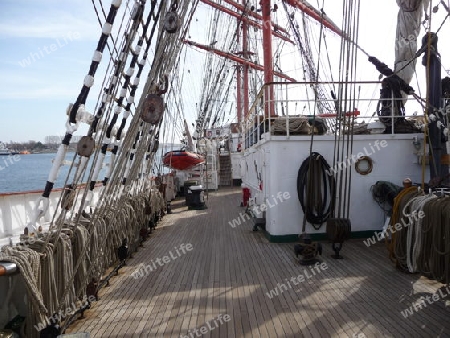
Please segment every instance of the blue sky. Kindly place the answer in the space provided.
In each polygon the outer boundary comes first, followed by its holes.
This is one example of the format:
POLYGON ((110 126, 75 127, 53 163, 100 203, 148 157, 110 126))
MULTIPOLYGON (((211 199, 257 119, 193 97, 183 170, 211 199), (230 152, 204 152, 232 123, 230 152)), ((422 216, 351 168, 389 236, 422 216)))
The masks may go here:
MULTIPOLYGON (((0 0, 0 72, 1 76, 0 89, 0 141, 43 141, 46 135, 64 135, 65 112, 69 103, 75 101, 88 68, 100 34, 100 27, 90 0, 0 0)), ((363 47, 386 62, 392 64, 397 7, 393 0, 382 0, 375 2, 363 1, 360 42, 363 47)), ((88 109, 93 109, 104 73, 101 68, 97 71, 96 84, 92 90, 87 103, 88 109)), ((335 8, 334 1, 325 1, 327 14, 334 18, 341 15, 342 9, 335 8)), ((191 75, 200 78, 200 68, 193 72, 195 67, 201 67, 193 60, 191 75)), ((368 80, 377 80, 377 74, 372 68, 368 68, 368 80)), ((441 39, 440 51, 445 56, 449 48, 444 47, 441 39)), ((189 52, 189 59, 196 60, 198 52, 189 52)), ((191 101, 195 104, 196 96, 192 93, 191 101)), ((108 10, 110 1, 103 1, 108 10)), ((105 55, 101 67, 107 63, 105 55)), ((450 63, 443 59, 444 66, 450 63)), ((448 32, 449 23, 444 26, 448 32)), ((84 134, 82 129, 76 135, 84 134)), ((202 87, 198 84, 197 92, 202 87)))
MULTIPOLYGON (((66 109, 69 104, 75 101, 79 93, 101 33, 101 29, 91 1, 87 0, 0 0, 0 72, 2 80, 0 84, 0 141, 5 142, 15 141, 24 142, 31 140, 44 142, 46 136, 61 136, 65 133, 66 109)), ((93 113, 109 57, 109 49, 105 48, 102 61, 95 77, 95 84, 92 88, 86 104, 87 110, 93 113)), ((197 60, 202 53, 191 50, 187 58, 192 77, 198 79, 201 69, 201 63, 197 60)), ((201 83, 195 85, 196 93, 190 87, 189 100, 194 107, 190 109, 190 120, 195 119, 195 101, 198 100, 201 83)), ((123 11, 128 9, 124 0, 115 21, 113 30, 119 27, 123 11)), ((141 89, 149 69, 148 64, 141 77, 141 89)), ((74 135, 84 135, 88 126, 82 126, 74 135)), ((110 0, 103 1, 107 13, 109 9, 110 0)), ((97 7, 100 1, 94 0, 97 7)))
POLYGON ((74 101, 80 89, 98 39, 100 30, 90 1, 80 0, 63 1, 51 0, 1 0, 0 5, 0 42, 1 46, 0 65, 1 82, 0 87, 1 120, 0 127, 0 140, 5 142, 34 140, 43 142, 45 135, 59 135, 64 132, 65 112, 68 103, 74 101))

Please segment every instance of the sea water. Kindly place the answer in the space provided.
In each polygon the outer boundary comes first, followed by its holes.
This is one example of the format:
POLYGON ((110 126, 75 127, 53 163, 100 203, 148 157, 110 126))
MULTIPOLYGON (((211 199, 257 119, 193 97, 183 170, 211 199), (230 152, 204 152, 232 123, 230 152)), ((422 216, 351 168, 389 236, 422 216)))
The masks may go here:
MULTIPOLYGON (((55 157, 56 153, 43 153, 41 154, 34 154, 7 156, 0 156, 0 193, 22 192, 27 191, 44 190, 46 182, 52 166, 52 162, 55 157)), ((63 188, 70 166, 71 165, 63 165, 60 169, 57 181, 55 183, 54 188, 63 188)), ((67 161, 73 161, 74 153, 68 153, 65 159, 67 161)), ((103 179, 107 168, 103 168, 99 176, 99 180, 103 179)), ((72 168, 70 177, 72 178, 76 168, 72 168)), ((68 184, 72 182, 69 179, 68 184)), ((104 162, 109 162, 109 160, 104 162)))
MULTIPOLYGON (((44 153, 40 154, 34 154, 7 156, 0 156, 0 194, 4 193, 34 191, 38 190, 43 191, 49 174, 52 167, 52 162, 55 157, 56 153, 44 153)), ((169 172, 169 168, 164 168, 161 164, 162 153, 169 150, 164 148, 159 150, 156 155, 154 161, 155 165, 151 172, 153 175, 162 174, 169 172)), ((69 172, 70 165, 63 165, 60 169, 57 180, 53 188, 63 188, 66 181, 66 178, 69 172)), ((105 165, 98 176, 99 181, 103 180, 107 171, 107 167, 105 165)), ((75 153, 71 152, 66 155, 65 161, 73 162, 75 153)), ((87 172, 81 182, 86 182, 93 160, 91 159, 89 162, 87 172)), ((73 167, 67 184, 71 183, 76 169, 77 168, 73 167)), ((109 163, 109 158, 111 154, 108 152, 104 160, 104 164, 109 163)), ((76 163, 79 162, 77 157, 76 163)))

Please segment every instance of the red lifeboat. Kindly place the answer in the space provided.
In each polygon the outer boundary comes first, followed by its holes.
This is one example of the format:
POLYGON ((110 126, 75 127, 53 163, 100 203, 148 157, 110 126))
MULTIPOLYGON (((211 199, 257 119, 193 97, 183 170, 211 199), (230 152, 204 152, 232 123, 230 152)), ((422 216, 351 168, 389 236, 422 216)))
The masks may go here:
POLYGON ((201 155, 187 151, 183 150, 174 151, 168 152, 163 156, 163 164, 168 167, 179 170, 186 170, 191 168, 199 164, 204 163, 204 159, 201 155))

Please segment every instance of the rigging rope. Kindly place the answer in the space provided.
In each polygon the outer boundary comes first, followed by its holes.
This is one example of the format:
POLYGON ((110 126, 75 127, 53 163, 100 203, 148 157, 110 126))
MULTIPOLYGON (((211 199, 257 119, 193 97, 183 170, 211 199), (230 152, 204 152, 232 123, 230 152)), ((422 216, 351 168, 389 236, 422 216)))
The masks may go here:
MULTIPOLYGON (((3 250, 12 250, 6 254, 1 252, 0 257, 5 260, 15 262, 23 273, 32 304, 28 318, 30 331, 28 337, 36 336, 36 332, 31 332, 33 325, 40 322, 57 310, 68 306, 85 292, 86 281, 101 279, 102 272, 117 260, 116 251, 124 237, 131 239, 131 248, 137 245, 141 224, 147 224, 147 219, 166 206, 159 192, 152 191, 149 195, 150 182, 135 181, 139 176, 150 173, 151 167, 141 165, 144 157, 153 162, 153 156, 148 156, 151 145, 159 131, 160 125, 153 129, 148 126, 143 127, 136 114, 122 143, 124 149, 132 148, 133 158, 127 158, 125 151, 119 153, 119 158, 113 171, 110 184, 101 191, 98 205, 87 220, 84 216, 83 207, 89 185, 84 191, 79 212, 71 209, 76 207, 67 202, 72 198, 76 200, 81 189, 60 198, 63 209, 60 214, 54 213, 52 223, 52 230, 57 224, 57 229, 43 235, 35 235, 41 238, 38 244, 34 243, 33 249, 16 247, 3 250), (150 216, 143 213, 146 198, 151 198, 153 212, 150 216), (124 173, 131 188, 126 191, 121 183, 124 173), (55 264, 52 263, 52 252, 55 252, 55 264), (37 265, 42 254, 42 264, 37 265), (115 209, 113 216, 110 208, 115 209), (22 255, 28 258, 21 259, 22 255)), ((180 47, 176 36, 166 36, 160 31, 157 37, 165 43, 158 43, 155 55, 158 62, 153 61, 151 74, 171 71, 175 65, 174 60, 178 58, 180 47), (169 53, 164 58, 162 53, 169 53)), ((111 106, 105 115, 104 112, 121 81, 112 79, 105 94, 99 96, 103 103, 99 106, 95 124, 90 127, 89 135, 96 134, 100 140, 112 122, 107 123, 111 106)), ((77 167, 73 180, 73 190, 87 170, 87 160, 82 158, 75 164, 76 154, 70 167, 77 167)), ((132 72, 126 71, 120 99, 125 99, 124 92, 131 82, 129 78, 132 72)), ((182 18, 187 15, 189 8, 195 8, 196 3, 184 2, 180 12, 182 18)), ((137 83, 133 83, 126 111, 130 112, 137 83)), ((87 93, 83 85, 78 113, 87 114, 81 104, 87 93)), ((89 176, 90 183, 96 184, 93 175, 96 167, 92 164, 89 176)), ((99 154, 102 149, 96 149, 94 157, 95 164, 99 154)), ((127 43, 123 42, 121 50, 126 50, 127 43)), ((135 54, 129 68, 137 59, 135 54)), ((125 60, 120 55, 118 64, 125 60)), ((146 91, 151 84, 147 80, 146 91)), ((154 17, 155 25, 159 18, 154 17)), ((185 34, 187 27, 181 32, 185 34)), ((156 78, 150 74, 148 78, 156 78)), ((89 74, 94 73, 92 68, 89 74)), ((99 55, 97 50, 95 58, 99 55)))
MULTIPOLYGON (((294 21, 294 15, 289 15, 287 4, 283 1, 283 5, 292 30, 302 58, 302 60, 305 64, 306 81, 315 82, 319 82, 319 78, 318 73, 315 68, 319 69, 319 64, 315 65, 314 59, 310 48, 310 44, 308 40, 308 34, 306 34, 306 15, 303 13, 302 17, 305 36, 305 42, 303 42, 298 26, 294 21)), ((315 94, 315 101, 319 107, 319 113, 322 114, 331 112, 332 110, 322 85, 318 84, 312 86, 315 94)), ((320 39, 322 39, 323 27, 323 22, 320 26, 320 39)), ((319 55, 320 57, 320 50, 319 55)))

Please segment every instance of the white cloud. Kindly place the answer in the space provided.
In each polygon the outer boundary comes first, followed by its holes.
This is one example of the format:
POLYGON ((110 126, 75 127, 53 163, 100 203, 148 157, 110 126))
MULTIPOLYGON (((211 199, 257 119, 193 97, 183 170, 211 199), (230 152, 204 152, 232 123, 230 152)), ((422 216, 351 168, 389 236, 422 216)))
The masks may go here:
POLYGON ((39 99, 52 99, 56 98, 61 99, 74 100, 80 88, 80 84, 75 81, 65 80, 56 81, 47 77, 39 77, 39 75, 34 73, 29 73, 19 74, 21 73, 6 72, 15 76, 10 76, 8 83, 0 83, 0 100, 16 100, 39 99))
POLYGON ((53 17, 38 18, 31 20, 23 20, 19 26, 15 19, 0 23, 0 30, 2 38, 52 38, 50 39, 66 38, 71 34, 78 33, 80 40, 94 40, 98 39, 98 35, 92 33, 100 30, 98 23, 77 18, 71 15, 63 14, 65 15, 57 15, 53 17))
POLYGON ((0 95, 0 99, 49 99, 57 97, 60 99, 63 98, 76 98, 76 92, 73 88, 57 86, 48 86, 42 87, 36 86, 31 88, 27 88, 19 91, 15 90, 11 90, 6 92, 3 89, 0 95))

